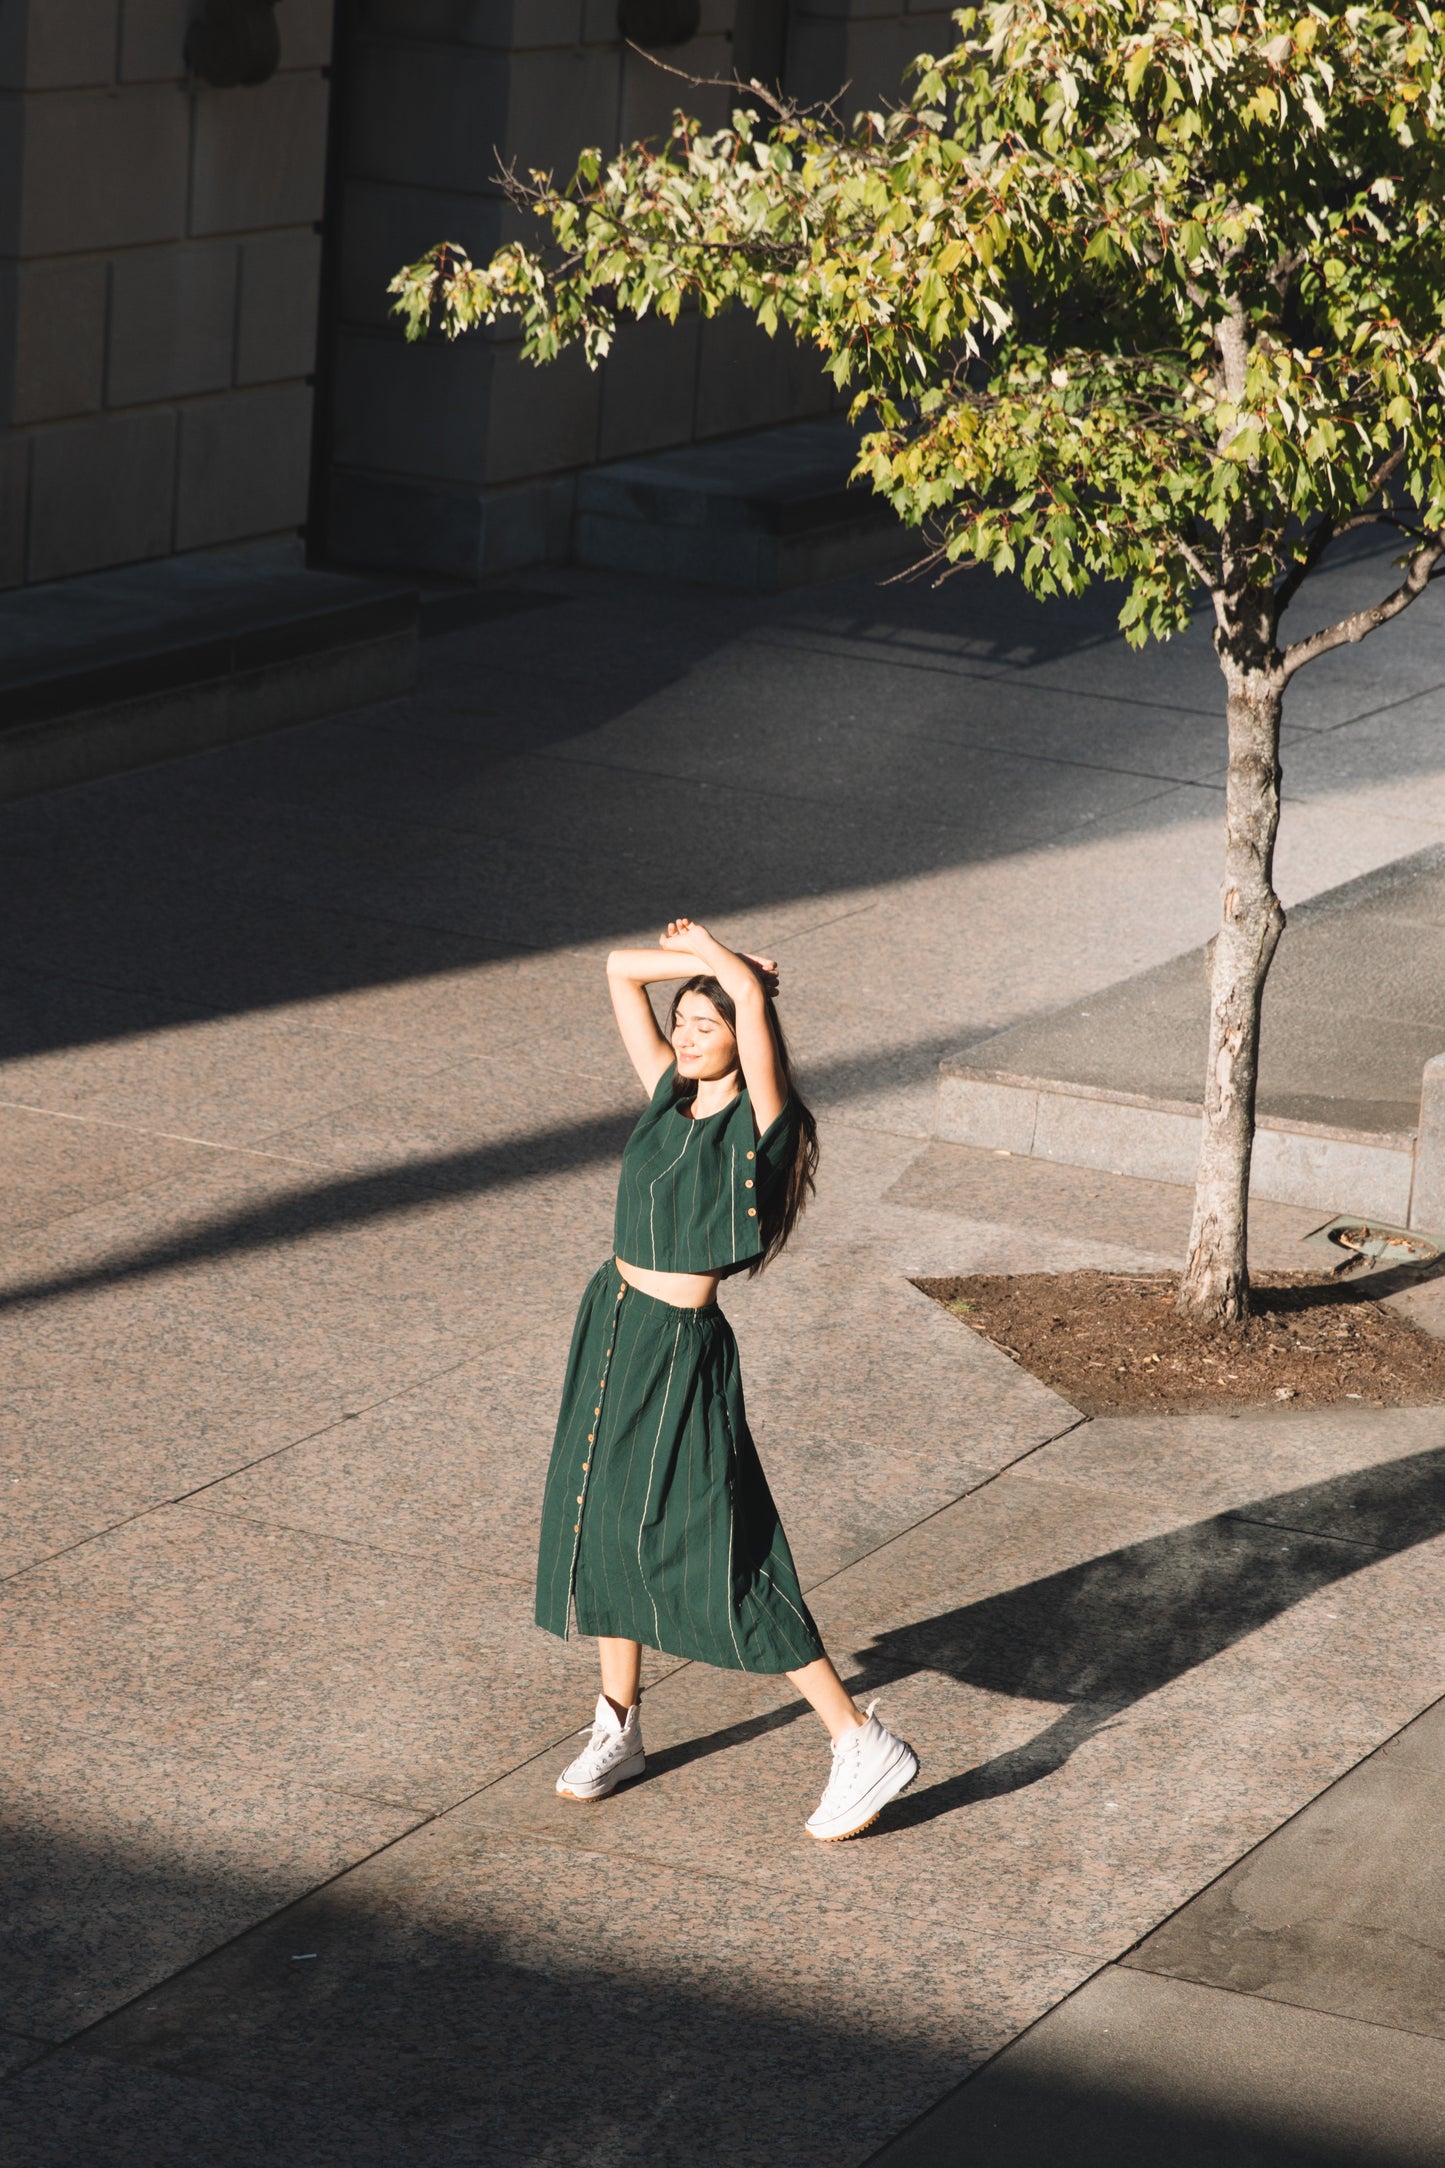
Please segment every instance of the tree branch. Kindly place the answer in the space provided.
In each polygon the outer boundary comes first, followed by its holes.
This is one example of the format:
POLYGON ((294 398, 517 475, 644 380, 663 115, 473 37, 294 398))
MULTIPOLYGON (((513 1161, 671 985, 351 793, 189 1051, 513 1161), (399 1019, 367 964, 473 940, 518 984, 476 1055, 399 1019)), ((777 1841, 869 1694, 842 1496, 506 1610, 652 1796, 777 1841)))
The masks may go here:
POLYGON ((1421 595, 1430 581, 1436 565, 1445 555, 1445 532, 1437 532, 1415 555, 1400 586, 1380 602, 1356 612, 1302 640, 1289 645, 1283 656, 1282 675, 1286 681, 1309 661, 1344 644, 1356 644, 1380 626, 1399 615, 1421 595))
POLYGON ((1336 532, 1335 524, 1326 517, 1322 519, 1306 547, 1305 556, 1295 561, 1275 592, 1281 617, 1309 573, 1313 571, 1336 532))

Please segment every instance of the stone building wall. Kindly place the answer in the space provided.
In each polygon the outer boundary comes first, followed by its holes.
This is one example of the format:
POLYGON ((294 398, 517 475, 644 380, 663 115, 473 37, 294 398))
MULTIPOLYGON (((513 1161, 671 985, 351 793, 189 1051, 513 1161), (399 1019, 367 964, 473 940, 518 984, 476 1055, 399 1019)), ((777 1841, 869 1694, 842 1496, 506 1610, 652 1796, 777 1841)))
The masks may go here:
MULTIPOLYGON (((363 0, 340 89, 345 164, 331 490, 325 511, 328 550, 343 561, 376 566, 424 566, 461 578, 569 554, 575 474, 589 465, 829 411, 834 397, 815 356, 736 317, 625 326, 605 366, 593 374, 575 352, 540 371, 519 362, 510 330, 407 349, 388 315, 387 280, 396 267, 447 237, 479 259, 521 227, 494 187, 498 160, 568 174, 584 144, 602 147, 665 129, 675 104, 720 121, 733 103, 728 90, 680 83, 618 40, 616 0, 363 0)), ((736 61, 751 71, 786 49, 786 82, 809 100, 841 90, 847 111, 896 95, 909 58, 950 41, 948 11, 878 0, 703 0, 699 35, 659 56, 692 78, 728 77, 736 61)))
MULTIPOLYGON (((297 530, 308 516, 315 373, 318 377, 321 486, 311 500, 312 553, 332 560, 461 576, 568 555, 575 474, 594 463, 827 411, 831 394, 814 357, 737 319, 626 327, 611 360, 594 375, 573 354, 542 372, 521 364, 508 335, 406 349, 384 290, 394 268, 444 236, 482 256, 513 227, 494 183, 498 158, 569 172, 580 148, 664 129, 675 101, 721 119, 728 92, 679 84, 622 44, 616 0, 343 0, 334 56, 331 0, 276 0, 281 69, 258 87, 213 89, 186 78, 185 25, 201 0, 0 0, 0 588, 297 530), (325 321, 317 332, 323 208, 330 220, 325 321), (328 118, 334 90, 335 166, 327 193, 328 118)), ((696 77, 786 65, 788 84, 809 99, 847 88, 849 110, 895 93, 908 57, 949 37, 947 10, 895 0, 702 0, 700 34, 663 57, 696 77)))
POLYGON ((189 0, 0 0, 0 585, 12 586, 296 528, 305 519, 327 115, 331 0, 281 0, 281 71, 259 87, 219 90, 189 85, 182 56, 189 0))

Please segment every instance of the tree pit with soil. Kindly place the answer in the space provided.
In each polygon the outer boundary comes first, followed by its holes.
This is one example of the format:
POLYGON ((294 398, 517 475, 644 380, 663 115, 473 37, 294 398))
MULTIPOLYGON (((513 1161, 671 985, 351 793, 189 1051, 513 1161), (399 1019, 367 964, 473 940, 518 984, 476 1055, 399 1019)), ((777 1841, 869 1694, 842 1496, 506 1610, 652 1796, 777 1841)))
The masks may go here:
POLYGON ((1174 1305, 1180 1275, 1079 1272, 920 1278, 913 1283, 1088 1416, 1260 1407, 1300 1408, 1352 1403, 1372 1406, 1445 1405, 1445 1342, 1427 1334, 1377 1298, 1399 1287, 1339 1282, 1308 1274, 1262 1274, 1252 1277, 1252 1316, 1239 1328, 1204 1328, 1184 1318, 1174 1305))

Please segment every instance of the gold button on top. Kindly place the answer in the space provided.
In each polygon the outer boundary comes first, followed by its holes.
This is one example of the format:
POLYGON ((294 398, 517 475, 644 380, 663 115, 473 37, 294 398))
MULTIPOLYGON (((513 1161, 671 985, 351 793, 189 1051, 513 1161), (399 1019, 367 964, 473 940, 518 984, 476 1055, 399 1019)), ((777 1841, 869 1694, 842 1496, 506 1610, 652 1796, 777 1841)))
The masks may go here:
POLYGON ((756 1208, 749 1207, 747 1211, 747 1216, 756 1216, 756 1208))

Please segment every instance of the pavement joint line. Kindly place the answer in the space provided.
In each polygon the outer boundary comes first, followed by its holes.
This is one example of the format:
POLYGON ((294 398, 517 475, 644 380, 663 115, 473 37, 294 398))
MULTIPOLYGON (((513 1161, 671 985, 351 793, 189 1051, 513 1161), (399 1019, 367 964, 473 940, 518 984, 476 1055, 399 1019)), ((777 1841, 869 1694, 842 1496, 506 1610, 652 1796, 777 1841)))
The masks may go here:
POLYGON ((812 1593, 919 1530, 944 1513, 974 1497, 1039 1453, 1095 1419, 1079 1414, 1073 1421, 1057 1432, 1022 1451, 1002 1467, 981 1478, 979 1482, 944 1502, 914 1522, 816 1580, 806 1583, 805 1593, 812 1593))
MULTIPOLYGON (((1382 2020, 1364 2017, 1355 2012, 1344 2012, 1323 2008, 1315 2004, 1293 2000, 1274 1993, 1265 1994, 1257 1990, 1242 1989, 1226 1985, 1216 1981, 1200 1981, 1178 1973, 1156 1973, 1143 1966, 1129 1966, 1128 1970, 1145 1973, 1150 1979, 1172 1979, 1206 1993, 1215 1993, 1229 1996, 1242 2001, 1261 2001, 1276 2007, 1300 2010, 1344 2024, 1359 2026, 1372 2032, 1393 2034, 1405 2037, 1429 2040, 1437 2046, 1441 2045, 1441 2034, 1423 2031, 1419 2028, 1401 2023, 1388 2023, 1382 2020)), ((1298 1813, 1304 1813, 1337 1784, 1343 1782, 1353 1773, 1353 1769, 1343 1773, 1303 1808, 1298 1813)), ((1431 1954, 1438 1956, 1438 1948, 1433 1945, 1417 1945, 1430 1950, 1431 1954)), ((1275 1831, 1260 1841, 1260 1845, 1267 1844, 1279 1831, 1275 1831)), ((1222 1872, 1227 1873, 1241 1863, 1237 1861, 1222 1872)), ((1116 1964, 1120 1960, 1107 1960, 1107 1964, 1116 1964)), ((1281 1829, 1288 1826, 1288 1821, 1279 1825, 1281 1829)), ((1413 1938, 1403 1937, 1408 1942, 1413 1943, 1413 1938)), ((1290 1816, 1289 1821, 1295 1820, 1297 1816, 1290 1816)), ((1241 1857, 1249 1857, 1248 1852, 1241 1857)), ((1363 1760, 1372 1758, 1367 1755, 1363 1760)))
POLYGON ((1005 665, 984 670, 949 668, 929 660, 917 660, 896 651, 874 653, 762 638, 759 643, 787 653, 814 653, 833 659, 868 662, 885 668, 902 667, 924 674, 944 676, 965 683, 996 684, 1006 680, 1026 685, 1026 689, 1056 694, 1061 698, 1094 705, 1138 708, 1147 712, 1195 717, 1223 725, 1223 702, 1218 709, 1117 693, 1101 694, 1084 692, 1073 687, 1032 684, 1027 676, 1030 671, 1055 667, 1052 663, 1005 665))
MULTIPOLYGON (((1185 1903, 1191 1903, 1217 1885, 1267 1845, 1273 1838, 1299 1820, 1322 1799, 1372 1761, 1377 1759, 1418 1722, 1445 1704, 1445 1696, 1438 1696, 1409 1717, 1326 1784, 1308 1800, 1287 1816, 1196 1891, 1185 1903)), ((1122 1955, 1127 1958, 1144 1945, 1163 1920, 1140 1935, 1122 1955)), ((1438 1772, 1423 1769, 1419 1775, 1438 1780, 1438 1772)), ((1252 1991, 1220 1988, 1219 1992, 1242 1993, 1248 1998, 1252 1991)), ((1377 2029, 1414 2031, 1412 2028, 1381 2026, 1377 2029)), ((1151 1977, 1171 1977, 1175 1975, 1151 1974, 1151 1977)), ((1216 1983, 1193 1982, 1194 1985, 1212 1985, 1216 1983)), ((1438 2039, 1440 2035, 1420 2035, 1438 2039)), ((1360 2018, 1359 2023, 1373 2023, 1360 2018)), ((1320 2012, 1329 2016, 1337 2013, 1320 2012)), ((1174 1917, 1172 1911, 1165 1919, 1174 1917)), ((1308 2004, 1294 2007, 1313 2007, 1308 2004)), ((1184 1909, 1182 1904, 1175 1911, 1184 1909)))
MULTIPOLYGON (((184 1498, 166 1501, 167 1506, 190 1505, 193 1510, 206 1512, 212 1519, 237 1522, 247 1526, 271 1529, 296 1535, 317 1543, 333 1543, 342 1548, 374 1553, 386 1558, 421 1560, 444 1564, 446 1555, 438 1549, 401 1549, 364 1538, 340 1535, 328 1529, 320 1529, 257 1512, 245 1512, 233 1507, 196 1504, 201 1493, 192 1493, 184 1498)), ((534 1585, 532 1576, 510 1572, 488 1559, 486 1563, 488 1575, 516 1587, 528 1588, 534 1585)), ((297 1441, 295 1446, 280 1449, 288 1452, 328 1432, 323 1431, 297 1441)), ((234 1478, 227 1476, 204 1487, 208 1490, 234 1478)), ((241 1474, 250 1471, 242 1468, 234 1473, 241 1474)))
MULTIPOLYGON (((328 1162, 295 1158, 263 1149, 154 1128, 139 1122, 129 1122, 99 1115, 75 1113, 11 1099, 0 1099, 0 1107, 62 1121, 117 1130, 129 1135, 143 1136, 234 1155, 261 1158, 284 1164, 313 1168, 328 1162)), ((56 1226, 73 1217, 76 1213, 66 1213, 39 1224, 45 1227, 56 1226)), ((154 1184, 144 1182, 135 1189, 123 1193, 126 1197, 142 1194, 154 1184)), ((326 1113, 344 1111, 343 1107, 327 1108, 326 1113)), ((92 1209, 92 1205, 81 1205, 77 1211, 92 1209)), ((119 1201, 121 1193, 116 1193, 109 1201, 119 1201)))
MULTIPOLYGON (((1397 1550, 1387 1550, 1382 1546, 1320 1530, 1299 1526, 1288 1521, 1274 1519, 1242 1509, 1225 1508, 1218 1517, 1245 1522, 1252 1525, 1277 1529, 1323 1542, 1334 1543, 1347 1550, 1358 1550, 1373 1554, 1381 1558, 1393 1558, 1402 1554, 1397 1550)), ((1426 1544, 1411 1548, 1425 1548, 1426 1544)), ((1353 1472, 1366 1473, 1367 1469, 1353 1472)))
POLYGON ((191 1490, 160 1499, 123 1516, 7 1573, 0 1573, 0 1587, 123 1528, 175 1506, 189 1503, 210 1489, 261 1466, 356 1419, 464 1366, 474 1358, 475 1351, 435 1371, 429 1372, 332 1419, 313 1430, 288 1440, 250 1461, 243 1462, 191 1490))
MULTIPOLYGON (((589 768, 608 773, 657 778, 694 788, 703 787, 754 805, 760 800, 835 810, 840 806, 865 807, 872 803, 863 790, 825 796, 753 786, 748 788, 646 766, 603 761, 546 748, 536 756, 574 768, 589 768)), ((1057 827, 1045 825, 1037 836, 1021 839, 1004 856, 1043 848, 1102 819, 1133 811, 1177 790, 1199 789, 1222 795, 1225 783, 1193 782, 1186 779, 1150 776, 1147 772, 1124 769, 1117 770, 1049 755, 1009 751, 1009 755, 1042 766, 1133 776, 1159 782, 1160 790, 1126 808, 1074 818, 1057 827)), ((908 819, 906 807, 896 809, 898 819, 915 836, 936 832, 950 837, 960 830, 960 820, 908 819)))
MULTIPOLYGON (((664 1868, 670 1873, 696 1881, 750 1888, 775 1897, 781 1893, 777 1884, 755 1873, 710 1869, 692 1860, 680 1860, 630 1846, 591 1842, 578 1843, 558 1834, 517 1823, 503 1823, 488 1826, 486 1836, 501 1837, 568 1855, 627 1861, 645 1870, 664 1868)), ((1099 1958, 1097 1950, 1056 1938, 1026 1934, 1018 1939, 1025 1949, 1075 1955, 1094 1967, 1117 1960, 1099 1958)), ((893 1914, 911 1915, 907 1900, 893 1894, 866 1899, 893 1914)), ((821 1889, 794 1892, 801 1900, 827 1904, 834 1893, 821 1889)), ((795 1856, 815 1859, 823 1848, 808 1838, 806 1851, 799 1845, 795 1856)), ((921 1909, 914 1915, 921 1920, 937 1920, 935 1910, 921 1909)), ((595 1827, 599 1818, 594 1816, 578 1826, 595 1827)), ((858 1902, 856 1891, 846 1891, 850 1902, 858 1902)), ((796 1827, 800 1837, 803 1833, 801 1821, 796 1827)))
POLYGON ((1413 703, 1445 692, 1445 681, 1441 681, 1364 710, 1357 714, 1342 719, 1336 723, 1312 726, 1311 734, 1315 736, 1331 735, 1413 703))

